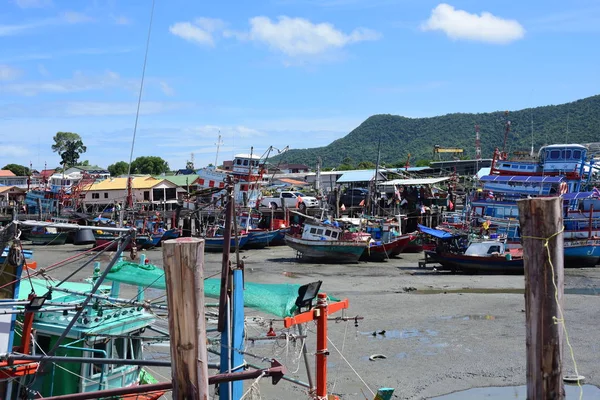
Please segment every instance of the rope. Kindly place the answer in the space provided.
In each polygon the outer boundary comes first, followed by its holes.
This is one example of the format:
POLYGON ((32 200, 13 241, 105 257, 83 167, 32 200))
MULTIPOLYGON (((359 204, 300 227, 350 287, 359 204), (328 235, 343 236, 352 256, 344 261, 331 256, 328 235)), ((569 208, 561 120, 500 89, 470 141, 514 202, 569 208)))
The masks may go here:
POLYGON ((261 399, 260 392, 258 385, 259 381, 265 376, 265 372, 263 371, 260 376, 256 378, 256 379, 251 385, 249 389, 244 393, 240 399, 241 400, 245 399, 250 394, 250 398, 254 398, 255 395, 257 395, 259 399, 260 397, 261 399))
MULTIPOLYGON (((565 322, 564 313, 558 298, 558 288, 555 277, 555 271, 551 256, 549 244, 550 240, 564 232, 564 226, 562 229, 547 238, 528 236, 522 236, 525 238, 539 240, 543 240, 543 247, 546 248, 547 254, 552 276, 552 282, 554 289, 554 297, 558 311, 559 317, 553 316, 554 324, 561 324, 573 364, 576 376, 579 377, 579 374, 573 348, 570 341, 567 328, 565 322)), ((579 379, 577 379, 577 385, 579 388, 579 400, 583 400, 583 388, 579 379)))
POLYGON ((139 117, 142 97, 145 76, 148 54, 151 34, 152 28, 153 18, 155 6, 155 0, 153 0, 151 9, 149 26, 147 36, 145 52, 140 85, 137 106, 135 121, 134 125, 132 143, 131 147, 129 163, 127 175, 128 175, 128 180, 131 176, 131 166, 133 155, 136 136, 139 117))
POLYGON ((375 394, 370 388, 367 384, 350 363, 344 356, 331 340, 328 336, 328 341, 334 348, 339 354, 341 358, 345 361, 350 368, 356 375, 361 381, 373 396, 374 398, 375 394))

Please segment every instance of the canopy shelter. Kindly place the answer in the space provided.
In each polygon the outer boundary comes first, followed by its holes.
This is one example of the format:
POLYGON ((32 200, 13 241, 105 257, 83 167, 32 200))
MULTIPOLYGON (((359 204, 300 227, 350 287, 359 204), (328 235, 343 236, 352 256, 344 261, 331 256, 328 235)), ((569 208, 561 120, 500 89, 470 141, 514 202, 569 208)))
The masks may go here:
POLYGON ((587 192, 579 192, 567 193, 563 195, 562 196, 564 201, 581 199, 596 198, 600 198, 600 191, 594 187, 593 191, 587 192))
POLYGON ((480 178, 481 182, 487 182, 508 183, 512 182, 517 183, 559 183, 564 181, 564 177, 554 176, 517 176, 495 175, 487 175, 480 178))
POLYGON ((420 231, 431 236, 441 239, 451 239, 453 238, 461 236, 459 235, 455 235, 451 233, 438 229, 432 228, 419 224, 417 226, 420 231))
MULTIPOLYGON (((375 178, 375 170, 360 170, 348 171, 344 172, 342 176, 337 179, 336 183, 340 184, 341 183, 368 182, 372 182, 375 178)), ((382 181, 386 179, 384 175, 380 172, 378 172, 378 181, 382 181)))

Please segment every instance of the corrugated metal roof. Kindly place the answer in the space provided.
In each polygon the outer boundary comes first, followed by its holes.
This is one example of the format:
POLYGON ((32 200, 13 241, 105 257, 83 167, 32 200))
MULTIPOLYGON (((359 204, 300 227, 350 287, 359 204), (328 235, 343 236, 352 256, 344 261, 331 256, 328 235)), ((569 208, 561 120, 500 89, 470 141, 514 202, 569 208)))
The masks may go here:
MULTIPOLYGON (((111 178, 92 184, 88 190, 122 190, 127 189, 127 178, 111 178)), ((149 177, 136 177, 132 178, 132 189, 148 189, 153 187, 157 185, 164 180, 158 179, 147 176, 149 177)))
POLYGON ((309 183, 303 181, 285 178, 280 178, 275 180, 283 182, 293 185, 297 185, 300 186, 309 185, 309 183))
POLYGON ((421 185, 434 184, 451 179, 448 177, 441 177, 439 178, 432 178, 410 179, 397 179, 389 181, 379 183, 379 185, 421 185))
MULTIPOLYGON (((361 170, 345 171, 341 177, 337 179, 336 183, 364 182, 368 182, 374 179, 375 174, 375 170, 361 170)), ((379 178, 382 178, 381 173, 379 178)))
POLYGON ((199 175, 195 174, 190 174, 186 175, 172 175, 168 176, 154 177, 157 179, 164 179, 180 187, 184 187, 188 185, 193 185, 196 180, 198 179, 199 175))

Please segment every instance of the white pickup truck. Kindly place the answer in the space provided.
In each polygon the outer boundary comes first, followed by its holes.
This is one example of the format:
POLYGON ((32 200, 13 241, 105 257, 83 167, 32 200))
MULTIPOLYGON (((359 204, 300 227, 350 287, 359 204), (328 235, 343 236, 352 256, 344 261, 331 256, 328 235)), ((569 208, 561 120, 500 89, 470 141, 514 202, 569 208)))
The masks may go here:
POLYGON ((317 207, 319 206, 319 202, 316 198, 311 196, 307 196, 300 192, 282 191, 284 192, 280 192, 278 197, 265 197, 261 200, 260 205, 265 207, 269 207, 273 209, 281 208, 284 201, 286 208, 297 208, 301 209, 317 207), (302 201, 300 203, 298 198, 301 197, 302 201))

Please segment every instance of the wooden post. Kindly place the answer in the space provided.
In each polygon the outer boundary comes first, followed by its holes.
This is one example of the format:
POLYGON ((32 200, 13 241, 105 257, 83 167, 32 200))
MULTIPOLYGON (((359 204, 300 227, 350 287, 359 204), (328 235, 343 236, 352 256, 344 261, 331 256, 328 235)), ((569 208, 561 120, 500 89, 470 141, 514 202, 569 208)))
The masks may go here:
POLYGON ((163 263, 165 271, 169 312, 169 327, 171 342, 172 375, 173 385, 173 399, 179 400, 190 399, 208 400, 209 396, 205 314, 204 297, 204 240, 196 238, 178 238, 163 242, 163 263))
POLYGON ((562 318, 564 283, 563 258, 564 252, 562 231, 563 225, 561 196, 550 198, 536 198, 517 201, 524 254, 526 319, 527 389, 527 399, 533 400, 544 399, 565 399, 565 393, 562 378, 562 353, 563 331, 562 318), (556 294, 553 281, 558 289, 556 294))

